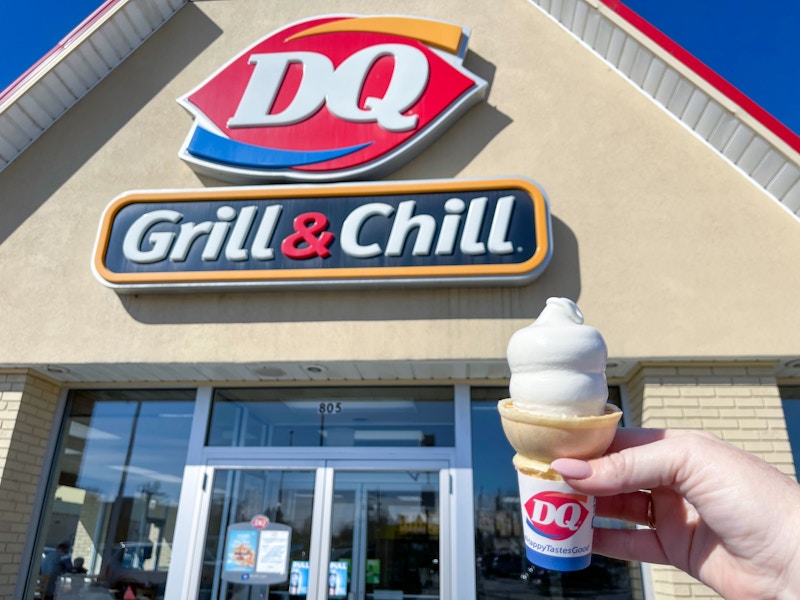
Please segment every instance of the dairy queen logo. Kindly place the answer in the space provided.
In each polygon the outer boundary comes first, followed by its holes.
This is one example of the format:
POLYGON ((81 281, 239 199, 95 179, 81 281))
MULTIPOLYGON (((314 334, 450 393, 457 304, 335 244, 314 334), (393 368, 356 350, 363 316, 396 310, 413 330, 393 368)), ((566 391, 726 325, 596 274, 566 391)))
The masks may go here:
POLYGON ((211 77, 179 101, 196 119, 178 155, 196 171, 233 183, 294 182, 319 182, 380 177, 394 170, 422 150, 473 105, 483 99, 487 83, 462 66, 470 31, 452 24, 418 18, 390 16, 325 16, 294 23, 261 39, 215 72, 211 77))
POLYGON ((565 493, 554 491, 545 491, 537 494, 530 498, 524 505, 525 512, 529 521, 529 525, 535 532, 544 537, 553 540, 564 540, 574 536, 590 513, 585 505, 587 497, 582 495, 565 493))

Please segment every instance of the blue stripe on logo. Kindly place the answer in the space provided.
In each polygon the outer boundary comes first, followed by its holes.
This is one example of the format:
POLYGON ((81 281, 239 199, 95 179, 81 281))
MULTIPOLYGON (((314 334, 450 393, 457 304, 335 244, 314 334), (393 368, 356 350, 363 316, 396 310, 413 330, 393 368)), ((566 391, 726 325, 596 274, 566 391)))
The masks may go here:
POLYGON ((335 159, 351 154, 371 145, 371 142, 343 148, 318 151, 301 151, 283 150, 257 146, 234 141, 228 138, 215 134, 197 126, 187 147, 187 151, 195 157, 234 166, 250 168, 287 168, 313 164, 335 159))

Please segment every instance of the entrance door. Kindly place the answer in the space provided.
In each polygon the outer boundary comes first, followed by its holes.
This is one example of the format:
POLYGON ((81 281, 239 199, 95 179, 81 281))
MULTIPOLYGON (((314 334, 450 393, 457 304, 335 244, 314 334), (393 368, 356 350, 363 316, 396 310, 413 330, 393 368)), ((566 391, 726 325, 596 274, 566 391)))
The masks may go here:
POLYGON ((359 461, 357 469, 330 461, 319 466, 283 468, 207 468, 207 515, 202 551, 202 564, 191 570, 199 586, 198 597, 202 600, 277 600, 304 599, 359 600, 440 599, 439 567, 444 558, 441 532, 448 506, 441 498, 442 481, 450 481, 442 464, 375 465, 376 469, 365 469, 365 461, 359 461))
POLYGON ((342 572, 346 565, 349 576, 345 585, 335 578, 335 569, 331 568, 328 597, 361 599, 374 598, 439 598, 440 526, 438 473, 431 471, 378 471, 374 472, 336 471, 334 477, 330 553, 330 564, 342 572))

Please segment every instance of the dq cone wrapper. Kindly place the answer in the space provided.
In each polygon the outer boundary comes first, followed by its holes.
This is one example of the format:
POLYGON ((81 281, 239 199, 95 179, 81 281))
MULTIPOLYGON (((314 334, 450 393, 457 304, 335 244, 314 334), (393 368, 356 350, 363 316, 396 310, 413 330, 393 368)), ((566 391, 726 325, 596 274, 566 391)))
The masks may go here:
POLYGON ((544 568, 565 571, 571 571, 586 568, 591 560, 592 520, 594 516, 595 499, 577 492, 567 485, 560 476, 549 468, 549 464, 557 458, 591 459, 602 455, 612 442, 622 413, 617 407, 607 403, 604 416, 568 417, 535 414, 515 408, 512 398, 499 401, 498 407, 505 435, 516 452, 513 461, 518 473, 527 558, 533 563, 544 568))

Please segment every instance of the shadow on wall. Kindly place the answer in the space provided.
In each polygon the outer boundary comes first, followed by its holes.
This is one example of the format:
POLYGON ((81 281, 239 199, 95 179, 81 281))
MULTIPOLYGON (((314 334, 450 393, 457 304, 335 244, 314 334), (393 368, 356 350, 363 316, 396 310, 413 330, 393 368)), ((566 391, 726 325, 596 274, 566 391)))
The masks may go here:
POLYGON ((495 77, 496 66, 469 50, 464 61, 464 66, 487 82, 486 97, 464 115, 427 149, 414 159, 391 175, 388 179, 396 180, 413 179, 438 179, 455 177, 503 130, 512 123, 512 119, 490 104, 492 85, 495 77))
POLYGON ((549 296, 565 296, 578 300, 580 293, 580 270, 577 238, 560 219, 552 218, 554 252, 550 264, 541 276, 531 284, 517 287, 462 287, 398 289, 306 290, 214 293, 132 294, 119 296, 120 301, 133 319, 147 324, 250 323, 403 320, 533 318, 544 306, 549 296))
POLYGON ((45 132, 46 144, 35 142, 2 172, 3 217, 0 221, 0 243, 4 242, 22 223, 40 207, 138 112, 223 32, 191 3, 188 3, 147 41, 45 132), (148 68, 157 64, 159 68, 148 68))

